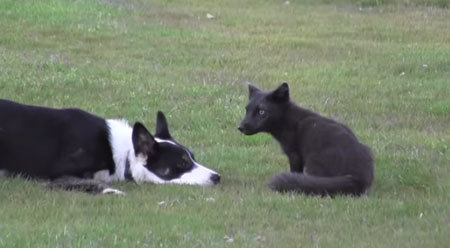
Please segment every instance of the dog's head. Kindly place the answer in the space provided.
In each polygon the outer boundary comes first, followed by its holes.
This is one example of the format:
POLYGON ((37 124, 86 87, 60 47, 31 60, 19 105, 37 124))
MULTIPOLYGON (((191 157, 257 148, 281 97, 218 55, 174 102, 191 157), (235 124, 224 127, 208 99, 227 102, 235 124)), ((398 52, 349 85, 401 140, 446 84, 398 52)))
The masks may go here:
POLYGON ((157 119, 156 132, 154 138, 142 124, 136 123, 133 128, 132 136, 132 140, 136 157, 146 158, 145 167, 152 175, 148 176, 144 180, 161 183, 189 184, 193 185, 208 186, 220 183, 220 175, 216 172, 205 167, 196 161, 194 155, 190 150, 173 139, 169 131, 167 121, 163 113, 159 111, 157 115, 157 119), (157 177, 155 179, 153 175, 157 177))
POLYGON ((261 132, 270 132, 278 127, 282 119, 282 117, 287 105, 290 102, 289 89, 288 83, 284 82, 274 90, 270 91, 263 91, 250 84, 248 85, 249 91, 249 102, 246 108, 246 114, 238 128, 241 132, 247 135, 255 134, 261 132))

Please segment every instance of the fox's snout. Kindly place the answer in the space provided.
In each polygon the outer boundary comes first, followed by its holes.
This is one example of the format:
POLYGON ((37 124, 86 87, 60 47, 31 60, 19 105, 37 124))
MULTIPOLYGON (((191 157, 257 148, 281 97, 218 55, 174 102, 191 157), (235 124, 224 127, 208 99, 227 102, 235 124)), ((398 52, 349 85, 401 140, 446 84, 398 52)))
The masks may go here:
POLYGON ((241 123, 238 127, 238 129, 240 132, 244 132, 244 127, 241 123))
POLYGON ((246 122, 240 122, 242 123, 238 126, 238 130, 242 133, 246 135, 250 135, 256 133, 256 131, 252 128, 250 124, 246 122))

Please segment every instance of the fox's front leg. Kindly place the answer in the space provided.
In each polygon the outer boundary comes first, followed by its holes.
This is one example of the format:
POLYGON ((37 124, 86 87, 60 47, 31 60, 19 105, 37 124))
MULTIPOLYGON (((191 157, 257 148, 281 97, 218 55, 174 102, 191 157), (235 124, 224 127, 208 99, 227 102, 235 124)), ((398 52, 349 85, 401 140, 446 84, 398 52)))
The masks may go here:
POLYGON ((298 154, 294 153, 290 153, 292 154, 288 154, 288 157, 290 165, 290 171, 293 172, 299 173, 303 173, 303 162, 301 158, 298 154))

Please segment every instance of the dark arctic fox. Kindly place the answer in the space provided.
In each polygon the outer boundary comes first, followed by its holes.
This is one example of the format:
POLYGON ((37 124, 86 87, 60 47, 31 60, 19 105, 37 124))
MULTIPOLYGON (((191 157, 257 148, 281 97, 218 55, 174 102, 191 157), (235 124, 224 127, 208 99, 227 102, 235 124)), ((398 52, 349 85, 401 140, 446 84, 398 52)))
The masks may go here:
POLYGON ((290 172, 277 174, 268 184, 271 189, 282 192, 292 191, 312 195, 363 195, 371 188, 374 178, 373 155, 369 147, 359 142, 357 138, 348 127, 332 119, 324 117, 312 111, 303 108, 290 100, 288 84, 284 82, 276 89, 272 91, 263 91, 254 86, 249 84, 249 103, 246 107, 246 115, 238 129, 246 135, 252 135, 261 132, 269 133, 279 142, 284 152, 288 157, 290 165, 290 172))

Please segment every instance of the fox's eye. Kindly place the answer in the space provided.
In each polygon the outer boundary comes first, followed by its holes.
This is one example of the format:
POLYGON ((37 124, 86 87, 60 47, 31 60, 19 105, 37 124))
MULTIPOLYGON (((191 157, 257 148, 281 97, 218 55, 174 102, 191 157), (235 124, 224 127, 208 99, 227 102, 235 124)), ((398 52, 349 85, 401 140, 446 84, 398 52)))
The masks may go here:
POLYGON ((265 111, 261 109, 260 111, 259 109, 259 115, 264 115, 265 113, 265 111))

